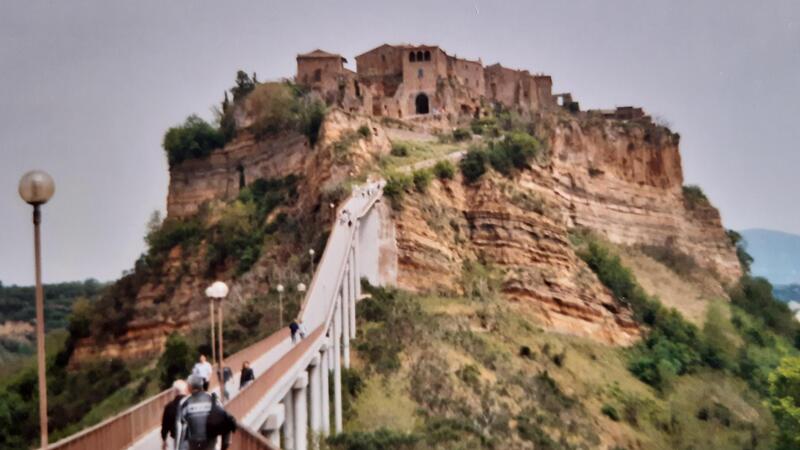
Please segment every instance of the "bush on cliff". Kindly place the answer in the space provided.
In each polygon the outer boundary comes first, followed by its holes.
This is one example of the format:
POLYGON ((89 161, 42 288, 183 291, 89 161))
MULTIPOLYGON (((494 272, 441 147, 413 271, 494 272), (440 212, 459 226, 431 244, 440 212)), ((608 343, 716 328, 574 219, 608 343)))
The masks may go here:
POLYGON ((445 159, 446 160, 441 160, 436 163, 433 168, 433 172, 436 177, 441 180, 451 179, 454 177, 455 169, 453 165, 450 161, 445 159))
POLYGON ((253 133, 259 138, 285 131, 292 130, 299 132, 307 136, 312 146, 317 142, 318 135, 325 113, 325 104, 315 97, 304 93, 290 84, 274 82, 258 84, 248 97, 249 108, 253 115, 253 122, 250 128, 253 133))
POLYGON ((765 326, 775 333, 786 338, 790 342, 794 342, 796 346, 800 336, 800 324, 795 320, 792 312, 786 304, 774 297, 772 285, 764 278, 746 275, 741 278, 738 284, 731 289, 730 294, 731 302, 748 313, 763 320, 765 326))
POLYGON ((710 203, 702 188, 696 185, 686 185, 682 187, 683 198, 685 204, 689 209, 694 208, 700 206, 705 206, 710 203))
POLYGON ((170 167, 174 166, 187 159, 200 158, 208 155, 215 149, 224 146, 224 137, 221 131, 196 115, 190 115, 183 124, 169 129, 165 135, 163 142, 163 147, 166 151, 170 167))
POLYGON ((177 333, 172 333, 167 339, 164 350, 158 362, 159 382, 161 388, 166 389, 170 387, 175 380, 185 378, 190 372, 195 361, 196 356, 194 351, 181 334, 177 333))
POLYGON ((461 160, 459 164, 466 183, 472 183, 478 180, 486 171, 487 156, 485 151, 479 147, 472 147, 461 160))

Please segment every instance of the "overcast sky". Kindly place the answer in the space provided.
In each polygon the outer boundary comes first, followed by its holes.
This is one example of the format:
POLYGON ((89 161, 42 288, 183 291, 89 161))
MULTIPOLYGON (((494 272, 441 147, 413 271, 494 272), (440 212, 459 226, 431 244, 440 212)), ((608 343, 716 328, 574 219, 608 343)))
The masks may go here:
POLYGON ((680 135, 686 182, 700 184, 721 212, 727 228, 760 227, 800 233, 800 210, 797 206, 796 177, 800 161, 800 3, 796 1, 644 1, 640 0, 542 1, 342 1, 148 1, 125 2, 71 1, 8 1, 0 4, 0 282, 30 284, 33 279, 31 211, 17 196, 17 179, 29 168, 49 170, 58 184, 54 199, 44 208, 44 279, 49 282, 89 278, 116 279, 144 251, 143 234, 150 212, 164 208, 169 174, 160 141, 165 130, 194 112, 211 119, 210 109, 232 84, 237 68, 258 73, 260 80, 293 76, 296 55, 318 47, 345 55, 354 67, 353 56, 385 42, 440 44, 448 53, 552 75, 555 91, 571 91, 584 109, 639 104, 652 114, 666 119, 680 135))

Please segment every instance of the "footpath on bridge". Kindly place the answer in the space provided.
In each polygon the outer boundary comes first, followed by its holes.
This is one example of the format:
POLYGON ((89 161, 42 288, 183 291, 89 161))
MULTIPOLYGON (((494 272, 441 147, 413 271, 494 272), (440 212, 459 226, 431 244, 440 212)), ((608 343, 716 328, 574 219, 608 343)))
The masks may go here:
MULTIPOLYGON (((341 431, 341 389, 340 358, 344 358, 345 367, 349 366, 348 340, 355 337, 355 302, 359 295, 360 281, 357 258, 360 220, 382 196, 383 181, 377 181, 354 189, 350 197, 338 208, 336 220, 302 306, 300 316, 311 333, 296 345, 291 342, 289 330, 285 328, 225 359, 226 365, 236 369, 249 360, 257 378, 242 390, 238 391, 240 370, 226 384, 230 399, 225 406, 239 421, 240 428, 233 436, 231 448, 239 450, 261 450, 276 449, 280 442, 280 431, 284 431, 284 440, 297 450, 308 448, 304 438, 309 419, 312 433, 328 434, 330 427, 328 420, 328 370, 334 373, 336 432, 341 431), (311 389, 311 416, 307 416, 304 386, 297 383, 304 379, 311 389), (272 422, 273 433, 268 441, 261 433, 261 427, 272 422), (298 390, 304 397, 292 393, 298 390), (273 423, 276 416, 280 423, 273 423)), ((115 450, 119 449, 156 450, 161 448, 160 425, 163 408, 175 395, 172 389, 168 389, 103 422, 48 446, 52 450, 115 450)), ((219 384, 215 379, 209 389, 219 394, 219 384)))

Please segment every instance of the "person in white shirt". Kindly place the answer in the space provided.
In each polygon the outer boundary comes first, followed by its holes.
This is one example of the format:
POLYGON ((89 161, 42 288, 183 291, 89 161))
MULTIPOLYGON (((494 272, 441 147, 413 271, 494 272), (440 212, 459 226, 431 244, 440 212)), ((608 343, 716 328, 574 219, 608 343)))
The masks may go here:
POLYGON ((196 375, 204 380, 203 388, 204 391, 208 391, 211 375, 213 370, 211 365, 204 354, 200 354, 199 361, 195 364, 192 370, 192 375, 196 375))

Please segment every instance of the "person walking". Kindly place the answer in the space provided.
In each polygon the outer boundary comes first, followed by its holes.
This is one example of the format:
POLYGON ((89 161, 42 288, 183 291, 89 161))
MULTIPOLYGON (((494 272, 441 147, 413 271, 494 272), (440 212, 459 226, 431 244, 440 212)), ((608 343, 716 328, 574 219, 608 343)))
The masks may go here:
POLYGON ((291 334, 292 343, 296 343, 298 339, 298 332, 300 327, 294 319, 290 324, 289 326, 291 334))
POLYGON ((307 330, 306 327, 303 322, 302 319, 298 319, 299 324, 298 325, 298 332, 301 340, 306 338, 307 334, 307 330))
POLYGON ((213 371, 211 364, 207 360, 206 356, 203 354, 201 354, 198 362, 194 366, 192 370, 192 375, 198 376, 204 380, 203 385, 203 390, 208 391, 210 379, 213 371))
POLYGON ((230 445, 230 435, 236 428, 236 421, 230 414, 226 412, 217 399, 216 395, 209 394, 203 390, 204 379, 193 374, 189 379, 189 386, 191 390, 191 395, 183 399, 179 406, 175 427, 177 450, 215 450, 218 437, 222 437, 222 450, 227 450, 230 445))
POLYGON ((253 370, 250 366, 249 361, 245 361, 242 368, 240 378, 240 390, 244 388, 248 384, 254 380, 254 374, 253 370))
MULTIPOLYGON (((177 414, 180 403, 189 393, 188 384, 183 380, 176 380, 172 386, 177 396, 163 408, 161 431, 162 446, 162 450, 168 450, 168 437, 173 439, 174 443, 177 439, 175 431, 177 414)), ((177 449, 177 445, 172 448, 177 449)))

